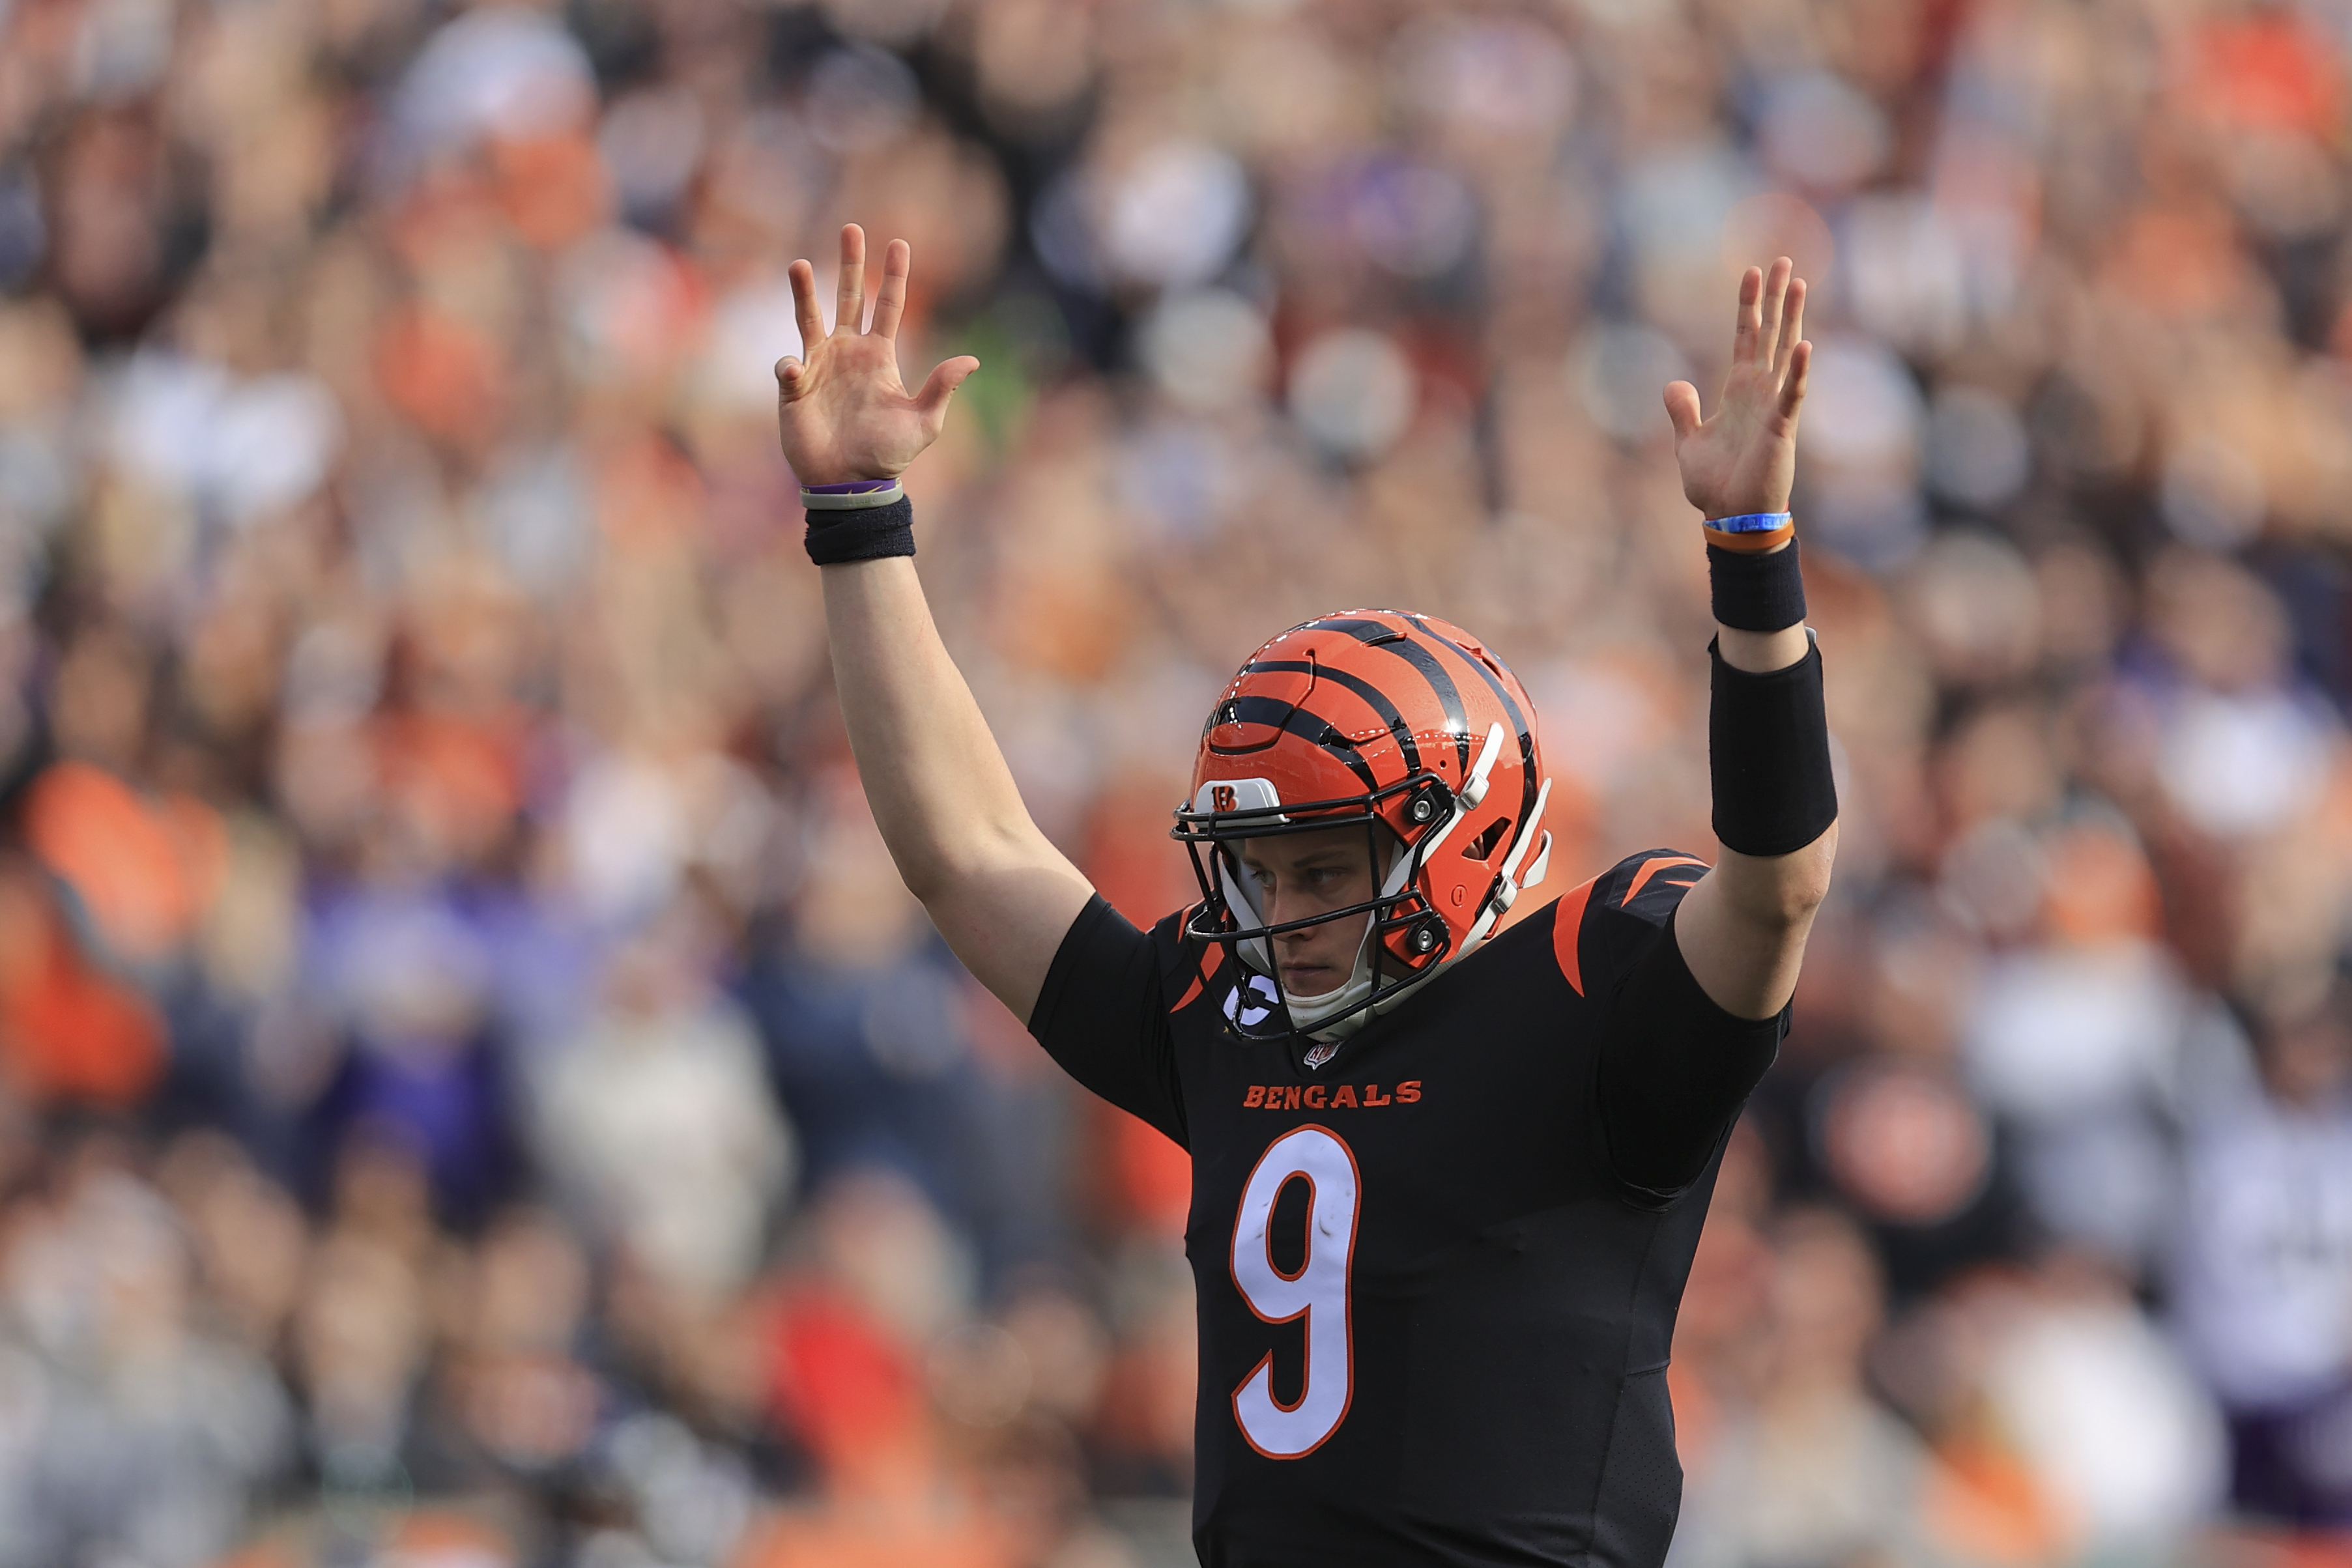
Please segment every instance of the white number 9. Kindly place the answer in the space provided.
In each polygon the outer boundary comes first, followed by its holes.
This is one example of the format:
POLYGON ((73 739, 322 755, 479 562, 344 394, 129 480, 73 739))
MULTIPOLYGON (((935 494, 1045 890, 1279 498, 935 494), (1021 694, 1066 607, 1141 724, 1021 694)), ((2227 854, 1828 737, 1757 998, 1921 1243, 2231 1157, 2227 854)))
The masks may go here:
POLYGON ((1233 1395, 1235 1419, 1253 1448, 1271 1458, 1297 1458, 1310 1453, 1330 1437, 1346 1416, 1351 1399, 1352 1352, 1349 1299, 1351 1258, 1360 1199, 1357 1164, 1344 1141, 1324 1127, 1309 1124, 1293 1130, 1267 1147, 1244 1186, 1234 1232, 1231 1271, 1242 1297, 1259 1318, 1272 1324, 1305 1318, 1305 1373, 1298 1400, 1286 1406, 1272 1395, 1272 1351, 1262 1359, 1233 1395), (1302 1176, 1310 1184, 1305 1255, 1297 1273, 1286 1275, 1273 1262, 1269 1229, 1276 1197, 1287 1181, 1302 1176))

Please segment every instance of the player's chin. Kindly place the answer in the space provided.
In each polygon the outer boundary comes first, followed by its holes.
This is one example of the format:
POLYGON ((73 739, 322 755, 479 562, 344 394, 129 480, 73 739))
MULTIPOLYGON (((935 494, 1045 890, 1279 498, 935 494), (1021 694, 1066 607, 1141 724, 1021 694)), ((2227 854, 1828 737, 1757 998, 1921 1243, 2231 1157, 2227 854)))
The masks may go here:
POLYGON ((1282 968, 1281 976, 1286 994, 1297 997, 1314 997, 1323 995, 1335 988, 1341 983, 1343 977, 1336 967, 1328 966, 1286 966, 1282 968))

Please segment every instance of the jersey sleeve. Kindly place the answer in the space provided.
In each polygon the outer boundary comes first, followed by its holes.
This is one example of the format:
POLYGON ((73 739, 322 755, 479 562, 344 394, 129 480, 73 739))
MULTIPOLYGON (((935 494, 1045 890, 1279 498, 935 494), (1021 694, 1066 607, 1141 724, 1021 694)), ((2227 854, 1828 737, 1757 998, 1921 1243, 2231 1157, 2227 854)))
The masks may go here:
POLYGON ((1564 971, 1599 1009, 1595 1105, 1602 1141, 1613 1171, 1634 1202, 1668 1204, 1698 1178, 1775 1055, 1787 1027, 1789 1009, 1763 1021, 1742 1019, 1716 1005, 1692 976, 1675 938, 1675 917, 1684 895, 1707 867, 1696 857, 1661 849, 1629 857, 1563 902, 1557 942, 1564 971))
POLYGON ((1165 995, 1170 930, 1143 933, 1097 894, 1076 918, 1055 954, 1029 1023, 1030 1030, 1059 1065, 1080 1084, 1189 1149, 1165 995))

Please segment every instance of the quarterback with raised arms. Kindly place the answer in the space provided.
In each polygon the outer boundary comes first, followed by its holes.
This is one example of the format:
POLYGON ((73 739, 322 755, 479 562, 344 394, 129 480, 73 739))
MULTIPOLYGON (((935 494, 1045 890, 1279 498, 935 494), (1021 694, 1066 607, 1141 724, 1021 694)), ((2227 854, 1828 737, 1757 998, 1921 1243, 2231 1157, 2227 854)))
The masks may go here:
POLYGON ((1716 846, 1643 849, 1505 928, 1504 913, 1555 877, 1535 710, 1505 661, 1468 631, 1415 608, 1343 609, 1282 632, 1249 655, 1209 710, 1173 832, 1192 857, 1200 899, 1143 933, 1118 915, 1034 825, 976 704, 940 641, 912 562, 911 510, 898 476, 938 434, 971 359, 949 360, 911 396, 899 380, 895 342, 911 268, 908 246, 891 242, 867 324, 865 236, 844 229, 836 329, 825 330, 807 261, 790 270, 805 352, 778 363, 782 444, 803 486, 842 708, 868 798, 898 870, 954 951, 1076 1080, 1187 1148, 1193 1171, 1187 1242, 1199 1297, 1194 1542, 1204 1564, 1658 1564, 1670 1543, 1682 1486, 1664 1371, 1724 1140, 1780 1042, 1808 931, 1830 881, 1837 817, 1821 687, 1788 507, 1810 350, 1801 335, 1804 287, 1784 258, 1741 279, 1727 382, 1711 416, 1687 382, 1664 391, 1685 495, 1702 515, 1717 622, 1709 734, 1716 846))

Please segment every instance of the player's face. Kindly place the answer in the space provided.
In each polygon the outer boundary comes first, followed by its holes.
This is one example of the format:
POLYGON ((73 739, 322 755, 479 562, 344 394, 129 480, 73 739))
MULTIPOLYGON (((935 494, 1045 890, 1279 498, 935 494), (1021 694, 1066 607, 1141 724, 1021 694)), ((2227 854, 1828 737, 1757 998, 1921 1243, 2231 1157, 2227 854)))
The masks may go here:
MULTIPOLYGON (((1376 878, 1366 829, 1353 826, 1244 841, 1238 857, 1244 871, 1257 881, 1261 910, 1268 925, 1314 918, 1318 915, 1364 903, 1375 895, 1376 878)), ((1339 988, 1350 976, 1371 915, 1368 913, 1326 922, 1270 938, 1284 991, 1290 996, 1316 997, 1339 988)))

